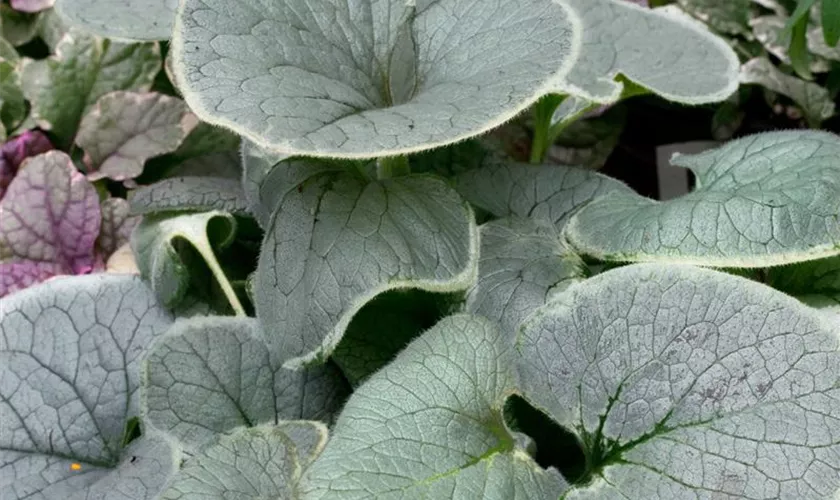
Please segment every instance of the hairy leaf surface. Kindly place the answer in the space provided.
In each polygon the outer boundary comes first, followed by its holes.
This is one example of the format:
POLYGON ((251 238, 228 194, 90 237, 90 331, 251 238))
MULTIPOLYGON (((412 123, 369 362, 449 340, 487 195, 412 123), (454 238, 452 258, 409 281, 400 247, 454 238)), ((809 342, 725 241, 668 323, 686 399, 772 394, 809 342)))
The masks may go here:
POLYGON ((467 171, 456 177, 456 189, 469 202, 499 218, 512 216, 534 219, 553 226, 562 231, 570 217, 582 206, 596 198, 614 193, 632 193, 630 189, 619 181, 584 169, 554 165, 532 165, 515 163, 494 157, 488 157, 481 168, 467 171))
POLYGON ((87 32, 95 33, 100 36, 120 40, 131 40, 148 41, 169 39, 175 19, 175 12, 178 6, 178 0, 58 0, 56 7, 63 18, 69 23, 87 32))
POLYGON ((130 197, 131 211, 136 214, 148 214, 160 212, 199 211, 218 210, 233 213, 243 213, 248 211, 248 205, 239 180, 215 177, 177 177, 164 180, 149 186, 145 186, 132 191, 130 197))
POLYGON ((4 299, 0 314, 0 488, 4 500, 53 500, 59 498, 78 500, 154 500, 179 465, 180 452, 168 439, 150 432, 126 447, 124 434, 129 418, 138 415, 139 364, 149 345, 169 327, 172 318, 157 305, 154 295, 139 279, 122 276, 97 275, 62 279, 32 287, 4 299))
POLYGON ((517 217, 511 217, 490 222, 481 227, 481 247, 478 280, 468 294, 466 310, 500 322, 504 333, 513 335, 522 321, 532 312, 546 303, 550 297, 575 282, 585 277, 585 266, 581 259, 564 243, 560 234, 553 226, 548 226, 536 221, 517 217))
POLYGON ((606 260, 625 261, 665 261, 724 267, 765 267, 840 254, 840 164, 837 160, 840 149, 840 138, 828 133, 813 131, 788 131, 762 134, 743 138, 702 154, 674 157, 671 164, 691 169, 698 178, 694 192, 666 202, 659 202, 630 193, 616 193, 592 202, 574 216, 567 227, 566 236, 574 246, 584 253, 606 260))
POLYGON ((625 85, 614 80, 620 75, 645 88, 670 100, 693 104, 722 101, 737 89, 739 61, 732 49, 721 39, 708 31, 704 25, 675 8, 647 9, 626 1, 614 0, 568 0, 567 2, 582 19, 583 40, 579 57, 565 81, 558 88, 559 93, 576 95, 600 103, 616 102, 621 96, 625 85))
POLYGON ((551 0, 517 0, 477 2, 466 0, 417 1, 387 0, 358 4, 332 0, 297 0, 282 2, 259 0, 185 0, 180 8, 172 43, 176 81, 190 106, 205 121, 229 127, 260 145, 281 152, 334 157, 367 157, 405 154, 451 143, 482 133, 510 119, 556 85, 569 68, 577 54, 579 25, 564 3, 551 0))
POLYGON ((223 437, 186 463, 162 496, 162 500, 258 500, 269 499, 296 500, 303 499, 298 490, 298 485, 302 472, 322 450, 327 439, 327 428, 318 422, 292 421, 276 425, 241 429, 223 437))
POLYGON ((328 175, 294 189, 284 197, 264 240, 254 284, 256 311, 273 351, 286 357, 288 367, 324 359, 335 348, 355 313, 373 297, 392 289, 413 288, 444 293, 467 289, 474 281, 477 265, 477 231, 471 210, 445 182, 426 175, 400 177, 366 184, 350 174, 328 175))
POLYGON ((568 487, 558 472, 542 470, 523 450, 516 448, 514 437, 505 427, 502 411, 505 399, 514 386, 511 365, 517 355, 510 337, 501 334, 494 324, 484 319, 461 315, 448 317, 411 344, 390 364, 375 374, 352 395, 339 418, 323 453, 305 474, 301 489, 307 499, 483 498, 489 500, 557 499, 568 487))
POLYGON ((589 482, 572 489, 565 499, 694 499, 700 497, 739 499, 796 498, 819 499, 835 497, 840 489, 840 350, 840 337, 816 311, 761 284, 718 272, 685 266, 646 265, 619 268, 575 285, 529 319, 521 329, 520 383, 523 396, 579 437, 587 457, 589 482))
POLYGON ((262 424, 276 424, 281 420, 309 419, 330 422, 346 396, 346 385, 333 367, 318 367, 301 371, 292 371, 281 368, 270 356, 255 319, 210 316, 176 323, 164 339, 159 342, 148 356, 143 373, 142 403, 144 416, 151 425, 177 438, 188 452, 195 453, 218 436, 241 426, 253 427, 262 424))
POLYGON ((185 296, 190 286, 191 267, 180 250, 180 245, 186 244, 192 247, 206 264, 228 299, 235 312, 244 315, 244 311, 213 250, 223 248, 232 242, 236 232, 236 219, 228 213, 219 211, 211 211, 203 213, 173 215, 165 213, 146 216, 131 236, 131 243, 141 274, 148 280, 162 302, 169 307, 177 306, 185 296))

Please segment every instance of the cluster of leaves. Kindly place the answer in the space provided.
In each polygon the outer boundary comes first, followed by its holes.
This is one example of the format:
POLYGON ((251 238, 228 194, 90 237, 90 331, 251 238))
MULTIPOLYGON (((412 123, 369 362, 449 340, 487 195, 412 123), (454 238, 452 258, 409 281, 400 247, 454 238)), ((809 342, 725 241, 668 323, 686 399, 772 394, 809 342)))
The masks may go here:
POLYGON ((148 0, 58 0, 65 18, 99 34, 127 40, 170 40, 171 75, 196 121, 221 125, 241 135, 241 180, 221 177, 202 161, 203 175, 168 178, 133 191, 130 208, 143 219, 130 238, 142 277, 98 275, 58 279, 11 294, 0 312, 0 488, 11 500, 69 498, 110 500, 443 498, 466 499, 831 498, 840 490, 840 137, 821 132, 779 132, 746 137, 699 155, 675 157, 673 164, 694 171, 695 191, 664 203, 641 197, 623 184, 586 168, 514 161, 483 135, 524 110, 533 110, 536 143, 544 147, 587 112, 642 92, 689 105, 722 101, 737 90, 740 61, 725 43, 677 8, 650 9, 621 0, 396 0, 350 3, 339 0, 148 0))
MULTIPOLYGON (((82 274, 106 269, 109 259, 125 246, 140 218, 130 216, 125 193, 135 187, 148 159, 165 157, 145 172, 147 177, 156 178, 189 170, 188 160, 227 149, 234 176, 239 174, 234 156, 239 138, 202 124, 180 98, 165 94, 167 85, 162 70, 161 46, 157 43, 119 43, 66 26, 52 8, 52 1, 18 1, 0 5, 4 38, 0 38, 0 136, 5 139, 0 156, 0 297, 57 275, 82 274)), ((123 259, 113 258, 112 267, 119 267, 123 259)))
POLYGON ((837 115, 835 100, 840 90, 840 49, 837 45, 840 5, 834 0, 737 0, 723 2, 701 0, 672 0, 683 10, 706 24, 735 48, 742 61, 740 80, 746 86, 720 107, 715 118, 714 133, 718 139, 728 139, 737 131, 744 117, 742 106, 748 100, 753 86, 762 89, 766 102, 778 113, 809 128, 819 128, 822 123, 837 115))

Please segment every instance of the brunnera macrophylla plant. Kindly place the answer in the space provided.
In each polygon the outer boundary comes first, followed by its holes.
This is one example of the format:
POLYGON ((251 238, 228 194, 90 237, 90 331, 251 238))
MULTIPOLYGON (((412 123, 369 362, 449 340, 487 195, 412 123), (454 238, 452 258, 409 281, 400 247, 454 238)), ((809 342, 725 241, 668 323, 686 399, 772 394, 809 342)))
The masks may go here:
MULTIPOLYGON (((193 114, 242 134, 241 183, 209 174, 171 179, 135 191, 129 205, 144 218, 131 237, 143 278, 95 275, 51 280, 4 298, 0 310, 0 490, 12 500, 65 498, 112 500, 447 498, 460 499, 832 498, 840 492, 840 318, 833 307, 840 296, 838 137, 818 132, 780 132, 744 138, 705 154, 674 160, 699 176, 694 192, 667 203, 646 200, 615 179, 571 166, 515 163, 474 138, 529 107, 536 112, 535 142, 549 140, 588 109, 643 92, 688 104, 724 100, 737 86, 738 60, 726 45, 673 8, 648 10, 619 0, 398 1, 274 0, 148 2, 59 0, 57 7, 71 22, 120 39, 170 39, 175 80, 193 114), (259 259, 251 276, 238 285, 220 255, 257 232, 259 259), (190 294, 194 278, 209 278, 234 314, 220 317, 190 294), (131 21, 139 7, 153 27, 131 21)), ((155 109, 155 102, 104 106, 91 122, 104 123, 113 111, 155 109)), ((166 122, 180 131, 194 121, 175 111, 166 122)), ((149 158, 141 150, 127 167, 149 158)))

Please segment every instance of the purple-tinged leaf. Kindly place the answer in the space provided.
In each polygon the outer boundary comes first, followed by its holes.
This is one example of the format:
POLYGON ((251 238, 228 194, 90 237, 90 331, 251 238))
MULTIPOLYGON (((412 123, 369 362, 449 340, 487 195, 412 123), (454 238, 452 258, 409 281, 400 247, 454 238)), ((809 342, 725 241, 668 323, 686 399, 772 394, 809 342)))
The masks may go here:
POLYGON ((0 297, 25 288, 34 284, 45 281, 54 276, 64 273, 60 264, 52 262, 40 262, 28 260, 22 261, 0 262, 0 297))
POLYGON ((101 203, 102 221, 101 228, 97 242, 98 251, 106 259, 121 247, 129 242, 132 230, 139 224, 141 217, 134 217, 129 215, 130 209, 129 204, 125 199, 119 198, 110 198, 105 200, 101 203))
POLYGON ((56 0, 10 0, 11 7, 18 11, 30 13, 39 12, 50 8, 54 6, 56 0))
POLYGON ((197 119, 181 99, 156 93, 112 92, 98 100, 94 109, 82 120, 76 142, 86 152, 85 161, 91 167, 90 180, 105 178, 122 181, 139 176, 147 159, 175 151, 198 123, 197 119))
POLYGON ((18 169, 25 159, 44 153, 53 149, 53 146, 47 137, 42 132, 35 130, 31 130, 10 139, 0 147, 0 200, 4 196, 6 189, 12 181, 18 169))
POLYGON ((4 278, 0 283, 0 296, 43 280, 54 274, 86 274, 99 265, 94 249, 101 222, 101 212, 96 191, 83 175, 77 171, 69 157, 60 151, 51 151, 28 160, 22 165, 18 174, 9 186, 6 195, 0 202, 0 261, 3 265, 4 278))

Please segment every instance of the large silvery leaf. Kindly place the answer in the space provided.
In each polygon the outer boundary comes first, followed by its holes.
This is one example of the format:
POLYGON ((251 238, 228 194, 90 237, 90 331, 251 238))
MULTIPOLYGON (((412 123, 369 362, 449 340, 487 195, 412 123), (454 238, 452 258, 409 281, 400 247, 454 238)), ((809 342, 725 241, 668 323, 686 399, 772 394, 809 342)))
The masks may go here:
POLYGON ((75 141, 85 152, 85 162, 92 172, 88 175, 91 180, 106 178, 121 181, 137 177, 142 173, 145 162, 150 158, 175 151, 198 123, 196 116, 190 113, 183 100, 157 93, 113 92, 100 98, 93 109, 82 119, 75 141))
POLYGON ((55 8, 66 21, 82 30, 97 34, 104 37, 119 40, 135 40, 148 41, 169 39, 179 0, 59 0, 55 8))
POLYGON ((96 190, 75 167, 68 155, 57 151, 51 151, 26 161, 0 201, 0 296, 60 274, 87 274, 96 267, 95 244, 100 231, 102 215, 96 190))
POLYGON ((32 104, 32 116, 40 127, 50 131, 59 138, 62 146, 70 146, 82 118, 101 96, 112 91, 123 90, 144 91, 149 89, 161 66, 160 48, 155 44, 120 44, 77 32, 71 31, 61 39, 54 55, 47 59, 27 62, 22 71, 22 86, 25 96, 32 104))
POLYGON ((560 234, 555 228, 532 220, 513 217, 489 222, 481 227, 481 245, 478 280, 468 294, 466 310, 500 322, 504 333, 512 335, 525 317, 546 303, 550 297, 576 281, 585 278, 586 268, 581 259, 564 243, 560 234))
POLYGON ((229 435, 223 436, 201 453, 187 462, 160 498, 166 500, 262 500, 266 499, 295 500, 302 498, 298 490, 298 484, 303 472, 321 452, 327 439, 328 432, 326 427, 316 422, 283 422, 276 426, 264 426, 240 429, 229 435))
POLYGON ((566 494, 565 499, 691 499, 702 498, 755 499, 820 499, 836 497, 840 486, 840 339, 820 314, 790 297, 743 278, 687 266, 647 265, 629 266, 602 274, 571 288, 530 318, 521 329, 520 379, 522 395, 579 438, 589 465, 582 483, 566 494))
POLYGON ((131 236, 131 246, 137 259, 137 263, 142 275, 148 280, 162 302, 168 307, 175 307, 184 299, 190 287, 194 269, 190 261, 191 256, 202 260, 221 289, 235 313, 244 316, 245 312, 214 251, 228 246, 235 237, 237 225, 235 218, 229 213, 218 211, 201 213, 174 214, 164 213, 146 216, 131 236))
POLYGON ((477 3, 466 0, 417 1, 387 0, 357 4, 336 0, 295 0, 286 2, 185 0, 178 14, 172 43, 176 81, 191 108, 205 121, 227 126, 262 146, 282 152, 335 157, 367 157, 403 154, 455 142, 499 126, 558 84, 578 54, 578 22, 562 1, 546 0, 515 0, 477 3))
POLYGON ((496 500, 558 499, 568 486, 557 471, 541 469, 515 442, 514 437, 506 427, 502 413, 504 402, 515 386, 511 366, 517 354, 510 337, 502 335, 490 321, 469 316, 451 316, 417 339, 390 364, 375 374, 352 395, 333 429, 331 438, 322 454, 305 474, 301 489, 305 498, 330 499, 452 498, 496 500))
POLYGON ((537 220, 562 230, 569 219, 580 207, 598 197, 619 193, 633 192, 620 181, 583 169, 554 165, 534 165, 514 163, 490 156, 481 168, 468 171, 456 177, 456 189, 470 203, 500 218, 512 216, 537 220))
POLYGON ((646 9, 630 2, 615 0, 567 0, 582 20, 583 40, 579 58, 558 92, 583 97, 591 101, 603 103, 617 101, 622 94, 623 84, 614 80, 620 75, 645 88, 670 100, 687 103, 697 103, 722 101, 737 89, 740 62, 731 48, 720 38, 709 32, 704 25, 675 8, 646 9))
POLYGON ((194 453, 216 438, 238 427, 277 423, 281 420, 319 420, 330 422, 346 396, 346 385, 333 367, 320 367, 294 372, 282 368, 271 357, 259 331, 258 322, 253 319, 222 317, 205 317, 178 322, 147 357, 143 372, 142 404, 144 417, 149 424, 177 438, 188 452, 194 453))
POLYGON ((825 257, 840 253, 840 221, 837 216, 840 211, 840 138, 828 133, 812 131, 790 131, 755 135, 731 142, 722 147, 697 155, 674 157, 671 164, 691 169, 697 178, 695 191, 662 203, 631 193, 615 193, 590 203, 574 216, 567 227, 566 236, 572 244, 582 252, 604 260, 627 261, 670 261, 722 267, 764 267, 825 257))
POLYGON ((159 494, 168 478, 178 468, 180 452, 164 437, 148 432, 129 446, 125 445, 124 435, 129 419, 138 414, 139 364, 149 345, 169 327, 172 318, 158 306, 153 294, 139 279, 120 276, 98 275, 62 279, 30 288, 4 299, 0 315, 0 486, 4 500, 53 500, 59 498, 78 500, 153 500, 159 494))
POLYGON ((474 280, 477 267, 477 231, 471 209, 445 182, 426 175, 399 177, 367 184, 349 173, 335 176, 328 175, 294 189, 284 197, 263 243, 254 284, 256 310, 273 351, 287 357, 288 367, 324 359, 336 347, 354 314, 372 298, 386 291, 401 288, 413 288, 444 293, 467 289, 474 280))

